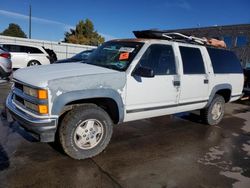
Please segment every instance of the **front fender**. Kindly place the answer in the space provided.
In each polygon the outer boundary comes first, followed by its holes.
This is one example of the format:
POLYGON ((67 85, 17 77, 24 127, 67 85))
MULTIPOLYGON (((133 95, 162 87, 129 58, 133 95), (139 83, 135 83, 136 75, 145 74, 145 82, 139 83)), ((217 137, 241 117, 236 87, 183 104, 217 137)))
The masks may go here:
POLYGON ((118 107, 119 113, 119 123, 123 121, 124 117, 124 107, 122 99, 119 93, 116 91, 112 89, 90 89, 86 90, 83 90, 67 92, 60 95, 56 97, 53 103, 51 113, 52 115, 56 115, 59 116, 63 109, 65 105, 71 102, 78 100, 96 98, 108 98, 113 99, 116 103, 118 107))

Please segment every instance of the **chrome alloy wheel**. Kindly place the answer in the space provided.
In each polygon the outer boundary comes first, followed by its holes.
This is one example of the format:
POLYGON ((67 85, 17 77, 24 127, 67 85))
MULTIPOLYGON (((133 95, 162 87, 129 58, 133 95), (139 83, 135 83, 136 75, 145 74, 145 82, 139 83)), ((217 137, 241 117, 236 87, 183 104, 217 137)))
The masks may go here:
POLYGON ((103 136, 104 130, 102 123, 95 119, 89 119, 82 122, 80 123, 75 130, 74 135, 74 141, 77 146, 82 149, 85 150, 94 148, 101 140, 103 136))
POLYGON ((220 102, 216 102, 213 107, 212 110, 211 114, 212 112, 212 119, 214 120, 218 120, 222 114, 223 113, 222 104, 220 102))
POLYGON ((29 64, 29 66, 36 66, 40 65, 40 63, 36 61, 31 61, 29 64))

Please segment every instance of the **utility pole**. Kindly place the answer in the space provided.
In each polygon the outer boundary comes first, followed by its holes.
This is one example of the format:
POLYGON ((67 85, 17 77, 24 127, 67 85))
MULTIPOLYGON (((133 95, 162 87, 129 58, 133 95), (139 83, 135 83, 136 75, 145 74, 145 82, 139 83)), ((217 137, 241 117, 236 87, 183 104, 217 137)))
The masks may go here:
POLYGON ((31 39, 31 4, 29 7, 29 39, 31 39))

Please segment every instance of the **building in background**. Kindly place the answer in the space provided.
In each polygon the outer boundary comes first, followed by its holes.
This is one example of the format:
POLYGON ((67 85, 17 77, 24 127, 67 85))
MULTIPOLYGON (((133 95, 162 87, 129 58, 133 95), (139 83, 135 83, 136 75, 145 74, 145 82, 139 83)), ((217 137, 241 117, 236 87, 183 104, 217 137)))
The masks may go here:
POLYGON ((166 32, 179 32, 188 35, 193 35, 198 37, 215 38, 222 40, 224 40, 227 45, 227 47, 235 52, 240 60, 241 60, 242 66, 245 68, 246 64, 250 64, 250 24, 239 24, 241 25, 236 25, 216 26, 211 27, 193 28, 183 29, 173 30, 169 30, 166 32))

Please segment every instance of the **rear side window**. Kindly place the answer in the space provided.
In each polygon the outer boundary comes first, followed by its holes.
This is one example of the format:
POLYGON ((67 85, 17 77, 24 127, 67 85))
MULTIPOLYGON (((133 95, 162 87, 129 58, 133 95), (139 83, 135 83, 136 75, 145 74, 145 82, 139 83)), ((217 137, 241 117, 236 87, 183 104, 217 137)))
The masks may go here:
POLYGON ((155 75, 172 75, 176 74, 175 58, 174 53, 172 46, 169 45, 153 44, 152 45, 148 47, 148 48, 142 57, 140 61, 140 64, 141 66, 151 68, 154 72, 155 75))
POLYGON ((7 49, 6 49, 1 46, 0 45, 0 49, 4 51, 7 51, 7 49))
POLYGON ((21 46, 22 53, 23 52, 24 52, 32 54, 42 54, 43 53, 40 49, 33 47, 25 46, 21 46))
POLYGON ((42 54, 43 53, 40 49, 33 47, 27 47, 27 49, 28 53, 37 54, 42 54))
POLYGON ((3 45, 3 48, 9 51, 10 52, 21 52, 20 46, 16 45, 3 45))
POLYGON ((228 50, 218 49, 211 48, 207 48, 212 64, 213 68, 215 74, 232 73, 242 73, 242 68, 240 63, 238 59, 234 53, 228 50))
POLYGON ((203 61, 202 55, 200 49, 196 48, 188 47, 184 47, 180 46, 180 51, 182 59, 183 64, 183 68, 184 74, 205 74, 204 62, 203 61))

